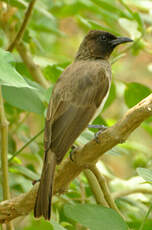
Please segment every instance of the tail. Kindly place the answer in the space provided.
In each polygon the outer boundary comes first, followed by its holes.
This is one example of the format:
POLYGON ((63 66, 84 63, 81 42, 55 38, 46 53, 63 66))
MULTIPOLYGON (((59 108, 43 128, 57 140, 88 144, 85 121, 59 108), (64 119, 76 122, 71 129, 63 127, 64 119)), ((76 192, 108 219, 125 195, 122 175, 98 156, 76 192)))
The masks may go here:
POLYGON ((49 148, 48 152, 45 153, 45 157, 43 167, 41 176, 40 183, 36 199, 35 207, 34 208, 34 216, 37 218, 41 216, 42 216, 47 220, 49 220, 51 215, 51 205, 52 195, 53 185, 54 175, 56 164, 56 158, 55 153, 53 153, 49 148))

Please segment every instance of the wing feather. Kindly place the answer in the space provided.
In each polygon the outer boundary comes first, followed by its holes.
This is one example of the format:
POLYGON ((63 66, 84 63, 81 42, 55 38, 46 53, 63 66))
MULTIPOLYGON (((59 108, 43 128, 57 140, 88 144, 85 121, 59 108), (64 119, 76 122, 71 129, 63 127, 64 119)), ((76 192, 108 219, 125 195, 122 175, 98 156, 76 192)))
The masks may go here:
POLYGON ((106 94, 109 88, 109 80, 105 72, 105 68, 96 64, 96 62, 91 66, 92 68, 88 70, 88 66, 84 63, 75 63, 70 66, 64 71, 56 85, 53 91, 47 115, 45 133, 45 149, 51 148, 52 151, 56 153, 57 161, 60 162, 65 154, 71 146, 75 140, 86 127, 96 111, 106 94))

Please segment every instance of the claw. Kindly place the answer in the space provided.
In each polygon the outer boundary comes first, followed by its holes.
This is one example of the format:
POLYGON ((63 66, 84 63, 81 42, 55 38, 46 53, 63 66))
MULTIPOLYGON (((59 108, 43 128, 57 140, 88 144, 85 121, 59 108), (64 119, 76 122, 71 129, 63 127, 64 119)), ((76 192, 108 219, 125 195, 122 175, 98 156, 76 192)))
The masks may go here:
POLYGON ((76 152, 77 148, 75 145, 72 145, 70 153, 70 160, 74 162, 74 161, 73 157, 76 152))
POLYGON ((88 128, 92 128, 99 129, 99 131, 95 133, 95 140, 98 145, 100 143, 99 136, 102 132, 106 130, 108 127, 103 125, 88 125, 88 128))
POLYGON ((33 187, 37 182, 40 182, 40 179, 36 179, 38 180, 33 180, 32 183, 33 187))
POLYGON ((95 133, 94 138, 97 144, 100 144, 99 135, 104 131, 100 130, 99 131, 95 133))

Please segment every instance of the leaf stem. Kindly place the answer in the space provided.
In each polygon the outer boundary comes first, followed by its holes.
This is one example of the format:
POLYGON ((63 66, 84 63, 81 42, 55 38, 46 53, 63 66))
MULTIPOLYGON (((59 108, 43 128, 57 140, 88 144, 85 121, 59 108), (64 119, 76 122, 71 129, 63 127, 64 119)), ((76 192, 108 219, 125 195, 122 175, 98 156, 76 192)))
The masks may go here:
POLYGON ((12 157, 8 160, 9 163, 18 155, 32 142, 40 135, 44 132, 44 128, 41 130, 34 136, 23 145, 19 150, 14 153, 12 157))

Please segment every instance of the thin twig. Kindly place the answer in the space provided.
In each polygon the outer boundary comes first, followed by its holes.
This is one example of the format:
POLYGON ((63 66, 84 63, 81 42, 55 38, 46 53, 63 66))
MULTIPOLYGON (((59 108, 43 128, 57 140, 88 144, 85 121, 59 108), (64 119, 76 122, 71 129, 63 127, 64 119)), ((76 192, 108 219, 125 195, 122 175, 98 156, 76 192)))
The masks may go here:
POLYGON ((148 194, 152 194, 152 189, 145 188, 139 187, 140 188, 136 188, 128 189, 123 191, 115 192, 112 194, 113 199, 117 199, 121 197, 127 196, 135 193, 141 193, 148 194))
POLYGON ((49 86, 49 85, 47 81, 43 75, 39 65, 35 64, 35 61, 34 63, 33 58, 30 52, 29 52, 27 48, 23 43, 24 42, 20 42, 17 46, 17 49, 23 61, 27 67, 30 73, 34 80, 44 87, 44 88, 48 88, 49 86))
MULTIPOLYGON (((8 176, 8 141, 8 122, 5 115, 3 100, 1 86, 0 89, 0 122, 1 140, 1 158, 2 176, 2 182, 3 196, 3 200, 7 200, 10 199, 9 181, 8 176)), ((7 230, 14 230, 13 225, 14 224, 10 223, 6 225, 7 230)))
POLYGON ((79 176, 78 178, 80 186, 81 196, 81 203, 85 203, 86 198, 86 194, 84 184, 82 181, 81 177, 79 176))
POLYGON ((8 51, 12 52, 12 50, 18 45, 21 40, 23 36, 27 25, 29 20, 32 13, 33 8, 36 1, 37 0, 31 0, 31 1, 29 5, 25 14, 24 19, 20 28, 20 29, 17 34, 14 40, 9 46, 7 50, 8 51))
POLYGON ((88 181, 90 187, 94 195, 95 199, 98 205, 99 204, 103 206, 108 207, 109 207, 106 201, 105 200, 103 193, 101 190, 100 186, 95 176, 91 171, 92 170, 87 169, 85 171, 84 169, 84 174, 86 177, 88 181))
POLYGON ((110 208, 114 209, 114 210, 122 216, 121 212, 120 212, 115 203, 111 195, 110 191, 108 187, 108 185, 105 178, 98 169, 96 165, 93 165, 89 167, 89 168, 95 176, 96 177, 102 191, 104 195, 104 197, 106 201, 110 208))
POLYGON ((40 131, 34 136, 23 145, 18 151, 14 153, 12 157, 8 160, 9 163, 18 155, 32 142, 39 136, 44 132, 44 128, 40 131))

